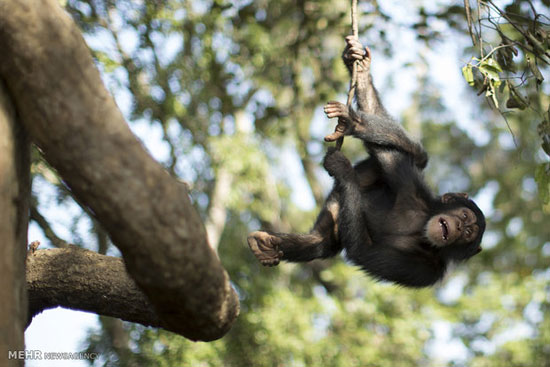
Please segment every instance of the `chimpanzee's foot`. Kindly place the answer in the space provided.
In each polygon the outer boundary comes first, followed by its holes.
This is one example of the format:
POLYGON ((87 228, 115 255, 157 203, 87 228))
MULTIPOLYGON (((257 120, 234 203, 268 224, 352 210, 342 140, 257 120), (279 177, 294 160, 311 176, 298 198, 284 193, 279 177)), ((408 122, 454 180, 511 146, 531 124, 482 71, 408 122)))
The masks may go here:
POLYGON ((324 107, 324 111, 328 118, 333 118, 338 117, 338 123, 333 134, 328 135, 323 139, 327 142, 335 141, 340 138, 350 133, 351 129, 351 121, 350 108, 342 103, 335 101, 329 101, 324 107))
POLYGON ((328 118, 333 118, 338 117, 344 125, 349 125, 350 121, 349 107, 339 102, 335 101, 329 101, 324 107, 324 111, 328 118))
POLYGON ((334 147, 327 148, 328 149, 323 162, 323 166, 330 176, 340 180, 349 175, 353 171, 353 167, 350 162, 341 151, 334 147))
POLYGON ((264 231, 257 231, 249 234, 247 241, 250 248, 253 253, 258 259, 263 266, 274 266, 278 265, 283 255, 283 252, 279 250, 279 244, 281 243, 281 239, 264 231))

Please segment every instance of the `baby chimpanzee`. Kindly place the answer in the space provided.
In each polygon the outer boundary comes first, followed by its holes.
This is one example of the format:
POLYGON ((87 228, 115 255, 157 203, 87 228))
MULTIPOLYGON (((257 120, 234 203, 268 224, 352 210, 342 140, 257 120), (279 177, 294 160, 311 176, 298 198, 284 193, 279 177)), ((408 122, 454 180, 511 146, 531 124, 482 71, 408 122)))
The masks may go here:
POLYGON ((430 286, 442 279, 449 263, 464 261, 481 251, 480 242, 485 229, 485 218, 478 206, 463 193, 449 193, 436 197, 425 183, 422 174, 428 160, 427 154, 420 144, 410 139, 405 131, 390 117, 380 101, 370 73, 371 52, 352 36, 347 36, 343 58, 344 62, 350 71, 353 64, 358 59, 357 112, 338 102, 330 102, 324 107, 328 118, 338 118, 338 130, 324 139, 331 142, 343 135, 350 135, 362 140, 369 154, 369 158, 352 166, 349 160, 338 150, 330 147, 324 159, 324 166, 335 182, 310 234, 293 234, 259 231, 249 234, 248 243, 252 251, 262 264, 269 266, 277 265, 280 260, 302 262, 334 256, 344 249, 347 258, 377 279, 391 281, 405 286, 416 287, 430 286))

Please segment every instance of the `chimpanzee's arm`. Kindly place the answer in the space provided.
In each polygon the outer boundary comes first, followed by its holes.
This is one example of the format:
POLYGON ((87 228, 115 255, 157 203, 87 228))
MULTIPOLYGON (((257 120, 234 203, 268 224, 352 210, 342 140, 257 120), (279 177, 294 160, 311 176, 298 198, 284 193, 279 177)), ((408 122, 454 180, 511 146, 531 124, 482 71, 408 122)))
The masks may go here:
POLYGON ((367 146, 371 144, 395 148, 412 155, 416 166, 421 169, 425 168, 428 158, 426 153, 420 144, 410 139, 404 130, 388 113, 384 107, 374 86, 371 73, 371 53, 369 48, 364 46, 353 36, 346 36, 346 45, 341 58, 351 74, 354 62, 357 62, 357 81, 355 95, 358 108, 358 113, 354 116, 351 108, 349 112, 350 117, 355 117, 355 122, 352 126, 357 128, 345 132, 353 135, 363 140, 367 146))
POLYGON ((428 160, 428 155, 421 144, 411 139, 403 128, 391 118, 387 117, 386 118, 375 115, 363 113, 359 112, 351 134, 352 135, 364 141, 367 146, 372 145, 397 149, 412 156, 415 164, 418 168, 423 169, 426 167, 428 160))
POLYGON ((368 148, 370 153, 378 163, 381 170, 382 178, 386 185, 391 188, 394 193, 399 197, 415 196, 418 190, 425 191, 424 184, 421 178, 421 173, 419 169, 413 162, 413 157, 401 151, 383 146, 372 146, 368 148))
POLYGON ((309 234, 278 233, 263 231, 257 231, 250 234, 248 238, 248 243, 250 248, 254 254, 263 265, 270 266, 276 265, 282 260, 294 262, 302 262, 309 261, 320 258, 325 258, 334 256, 342 250, 341 243, 338 239, 338 229, 337 220, 339 213, 339 194, 333 191, 328 197, 315 223, 313 228, 309 234))
POLYGON ((339 123, 345 125, 345 135, 352 135, 362 140, 369 149, 373 146, 397 150, 410 155, 413 159, 414 163, 418 168, 422 169, 426 167, 428 159, 427 154, 421 144, 410 139, 408 135, 402 127, 391 118, 378 115, 356 112, 350 107, 338 102, 332 101, 323 107, 325 112, 329 118, 339 117, 339 123))
POLYGON ((390 118, 380 99, 377 91, 373 84, 372 76, 370 71, 371 59, 370 49, 367 46, 366 48, 353 36, 346 36, 346 46, 342 54, 342 58, 351 76, 354 62, 357 62, 357 80, 355 96, 359 111, 370 114, 390 118))

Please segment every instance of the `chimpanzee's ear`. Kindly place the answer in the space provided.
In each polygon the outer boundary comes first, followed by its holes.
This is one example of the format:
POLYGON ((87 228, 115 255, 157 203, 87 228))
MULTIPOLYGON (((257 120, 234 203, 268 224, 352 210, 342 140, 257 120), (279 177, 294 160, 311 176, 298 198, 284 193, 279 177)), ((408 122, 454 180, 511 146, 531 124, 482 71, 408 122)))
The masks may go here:
POLYGON ((468 194, 466 193, 446 193, 442 195, 441 199, 442 203, 446 204, 452 201, 453 201, 454 198, 458 197, 466 199, 468 199, 468 194))

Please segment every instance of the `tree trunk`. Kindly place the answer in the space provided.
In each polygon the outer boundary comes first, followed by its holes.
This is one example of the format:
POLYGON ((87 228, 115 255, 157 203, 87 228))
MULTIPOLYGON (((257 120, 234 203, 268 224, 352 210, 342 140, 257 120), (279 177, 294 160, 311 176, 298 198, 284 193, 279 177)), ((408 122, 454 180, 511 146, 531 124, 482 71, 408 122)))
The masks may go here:
POLYGON ((30 168, 30 147, 26 135, 21 126, 16 124, 14 110, 3 83, 0 79, 0 301, 0 360, 8 360, 6 366, 23 365, 24 360, 8 359, 8 351, 24 351, 24 331, 27 314, 27 294, 25 286, 25 257, 26 251, 29 202, 30 168))
POLYGON ((87 206, 110 235, 114 243, 121 251, 128 272, 147 297, 166 328, 194 340, 211 340, 219 338, 227 332, 238 313, 238 299, 226 273, 213 250, 208 245, 204 225, 190 201, 186 187, 174 179, 149 155, 128 127, 114 101, 105 88, 79 30, 55 0, 16 0, 0 2, 0 47, 4 56, 0 63, 0 75, 4 78, 25 127, 48 161, 59 173, 81 204, 87 206))

